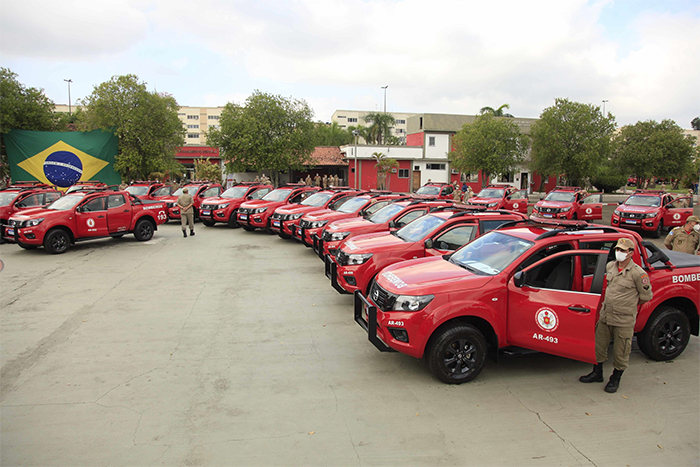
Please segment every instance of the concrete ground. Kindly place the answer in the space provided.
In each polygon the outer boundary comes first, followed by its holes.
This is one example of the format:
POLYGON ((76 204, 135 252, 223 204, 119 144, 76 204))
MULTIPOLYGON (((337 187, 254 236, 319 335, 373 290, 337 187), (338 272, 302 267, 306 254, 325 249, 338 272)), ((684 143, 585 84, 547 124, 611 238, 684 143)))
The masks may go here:
POLYGON ((151 242, 139 243, 132 236, 82 243, 55 257, 40 249, 26 252, 15 245, 0 245, 4 269, 0 274, 0 465, 103 466, 161 465, 206 466, 231 465, 317 465, 640 466, 700 465, 700 360, 698 338, 694 336, 684 354, 673 362, 648 361, 635 345, 618 394, 604 393, 602 384, 581 384, 576 380, 591 369, 587 364, 543 354, 503 358, 497 365, 490 361, 475 382, 448 387, 434 379, 422 362, 400 354, 383 354, 375 350, 352 318, 352 297, 336 293, 330 286, 319 259, 301 245, 261 233, 197 225, 197 236, 183 239, 178 224, 162 225, 151 242))

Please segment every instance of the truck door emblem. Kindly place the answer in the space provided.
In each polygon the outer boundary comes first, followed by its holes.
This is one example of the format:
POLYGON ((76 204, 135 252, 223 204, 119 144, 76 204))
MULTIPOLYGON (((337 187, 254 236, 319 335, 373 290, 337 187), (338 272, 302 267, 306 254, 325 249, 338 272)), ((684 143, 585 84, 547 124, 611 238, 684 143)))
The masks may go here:
POLYGON ((518 203, 514 203, 513 206, 514 209, 516 209, 520 206, 519 205, 518 203))
POLYGON ((555 312, 551 308, 543 307, 536 312, 535 317, 536 322, 539 327, 544 331, 551 332, 557 329, 559 322, 558 317, 555 312))
POLYGON ((592 212, 592 208, 587 208, 586 210, 586 214, 591 214, 592 212))
POLYGON ((673 216, 673 219, 676 220, 680 219, 680 217, 681 217, 679 213, 675 213, 673 216))
POLYGON ((91 228, 95 226, 95 223, 94 219, 90 219, 92 218, 88 219, 87 220, 87 226, 91 228))

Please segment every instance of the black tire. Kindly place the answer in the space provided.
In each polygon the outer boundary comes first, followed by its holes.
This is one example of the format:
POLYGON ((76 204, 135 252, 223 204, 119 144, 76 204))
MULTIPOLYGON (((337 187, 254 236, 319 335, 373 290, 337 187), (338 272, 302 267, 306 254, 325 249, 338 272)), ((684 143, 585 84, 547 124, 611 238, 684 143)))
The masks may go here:
POLYGON ((21 242, 18 242, 18 245, 22 248, 26 250, 32 250, 37 248, 38 247, 37 245, 33 245, 25 244, 21 242))
POLYGON ((137 223, 135 227, 134 234, 135 238, 139 241, 148 241, 153 237, 155 229, 153 222, 147 219, 140 219, 137 223))
POLYGON ((202 222, 205 226, 210 227, 214 226, 216 223, 216 222, 204 219, 201 219, 202 222))
POLYGON ((686 347, 690 338, 690 324, 686 315, 676 308, 669 306, 662 306, 657 309, 650 318, 645 327, 638 335, 638 344, 643 353, 653 360, 662 361, 672 360, 680 355, 686 347))
POLYGON ((69 234, 65 231, 60 229, 56 229, 49 232, 46 236, 43 243, 45 250, 52 254, 61 254, 65 252, 68 248, 70 244, 70 238, 69 234))
POLYGON ((428 351, 427 362, 430 370, 437 379, 448 384, 461 384, 473 380, 482 370, 484 366, 487 352, 487 343, 481 331, 470 325, 456 325, 442 331, 434 340, 428 351))
POLYGON ((663 230, 663 220, 660 220, 656 230, 652 232, 652 237, 655 238, 660 238, 661 235, 663 230))
POLYGON ((237 215, 235 211, 235 209, 230 216, 228 222, 228 227, 231 228, 236 228, 240 227, 240 225, 237 221, 237 215))
POLYGON ((251 232, 255 230, 255 227, 244 225, 241 227, 246 231, 251 232))

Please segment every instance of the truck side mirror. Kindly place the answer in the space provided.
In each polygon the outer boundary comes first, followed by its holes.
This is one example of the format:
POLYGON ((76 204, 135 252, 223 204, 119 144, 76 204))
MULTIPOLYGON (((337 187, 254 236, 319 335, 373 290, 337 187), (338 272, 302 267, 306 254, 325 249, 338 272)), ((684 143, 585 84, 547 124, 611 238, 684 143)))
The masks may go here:
POLYGON ((514 274, 513 279, 514 285, 519 288, 520 288, 524 285, 526 277, 526 275, 524 271, 519 271, 514 274))
POLYGON ((363 210, 359 211, 359 216, 364 217, 368 216, 367 215, 367 214, 366 210, 363 210))
POLYGON ((428 249, 432 249, 434 245, 433 244, 433 240, 431 239, 426 239, 424 243, 425 248, 428 249))
POLYGON ((541 195, 539 199, 541 200, 544 200, 544 197, 542 196, 541 195))
POLYGON ((624 201, 618 201, 618 205, 622 205, 624 201))
POLYGON ((254 198, 250 195, 249 195, 247 196, 246 197, 247 200, 251 200, 254 198))
POLYGON ((396 222, 392 220, 392 221, 389 222, 388 225, 390 229, 392 228, 396 228, 396 222))

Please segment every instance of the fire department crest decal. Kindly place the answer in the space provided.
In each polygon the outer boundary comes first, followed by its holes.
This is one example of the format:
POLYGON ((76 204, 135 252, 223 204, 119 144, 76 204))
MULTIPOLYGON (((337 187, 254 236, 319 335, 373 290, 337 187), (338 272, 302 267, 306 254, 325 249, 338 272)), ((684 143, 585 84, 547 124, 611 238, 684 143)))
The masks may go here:
POLYGON ((559 322, 558 317, 554 311, 550 308, 545 307, 540 309, 536 312, 535 319, 538 326, 544 331, 551 332, 557 329, 559 322))

